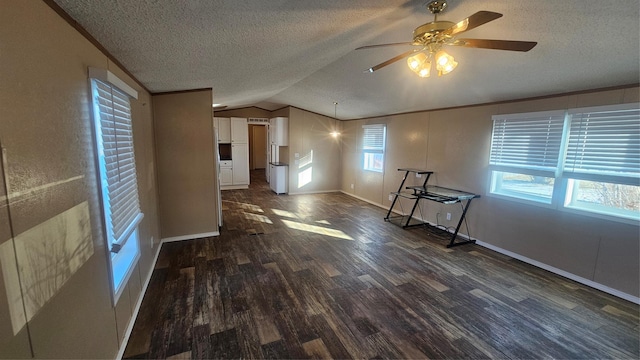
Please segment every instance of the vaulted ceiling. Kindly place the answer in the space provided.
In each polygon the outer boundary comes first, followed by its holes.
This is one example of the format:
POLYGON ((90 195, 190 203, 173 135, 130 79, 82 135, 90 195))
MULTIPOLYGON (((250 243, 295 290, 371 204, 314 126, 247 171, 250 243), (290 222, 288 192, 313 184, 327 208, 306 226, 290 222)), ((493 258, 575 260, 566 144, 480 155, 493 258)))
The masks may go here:
POLYGON ((503 17, 465 33, 464 38, 476 38, 537 41, 538 45, 529 52, 502 51, 449 46, 446 50, 460 63, 451 74, 419 79, 402 60, 372 73, 362 71, 409 49, 398 47, 354 50, 361 46, 382 43, 411 41, 413 28, 433 20, 433 15, 425 8, 428 1, 386 0, 131 0, 105 1, 82 0, 54 0, 58 5, 80 24, 153 93, 213 87, 215 102, 231 108, 256 106, 269 110, 291 105, 333 117, 338 101, 337 118, 348 119, 491 102, 640 83, 640 0, 451 0, 439 19, 457 22, 481 10, 502 13, 503 17))

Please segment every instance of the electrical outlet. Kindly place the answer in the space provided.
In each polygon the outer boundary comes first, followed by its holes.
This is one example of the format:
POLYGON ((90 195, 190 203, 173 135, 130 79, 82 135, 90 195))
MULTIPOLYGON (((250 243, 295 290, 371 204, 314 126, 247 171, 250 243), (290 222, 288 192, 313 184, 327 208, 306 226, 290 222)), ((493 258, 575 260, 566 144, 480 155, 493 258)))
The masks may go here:
POLYGON ((299 158, 299 153, 295 153, 294 156, 295 158, 299 158))
POLYGON ((389 197, 389 201, 393 201, 393 195, 390 194, 389 197))
POLYGON ((350 184, 350 188, 353 189, 354 189, 354 184, 350 184))
POLYGON ((422 174, 416 173, 415 176, 416 174, 416 178, 421 178, 422 176, 422 174))
POLYGON ((451 220, 451 213, 447 213, 446 218, 446 220, 451 220))

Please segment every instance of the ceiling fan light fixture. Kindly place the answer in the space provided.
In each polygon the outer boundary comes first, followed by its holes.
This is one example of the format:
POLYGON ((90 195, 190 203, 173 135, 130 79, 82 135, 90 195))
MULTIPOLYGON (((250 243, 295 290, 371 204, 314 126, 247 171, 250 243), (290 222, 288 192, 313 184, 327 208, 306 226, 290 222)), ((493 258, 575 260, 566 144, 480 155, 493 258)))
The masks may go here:
POLYGON ((418 72, 421 68, 423 64, 427 59, 427 56, 422 52, 410 57, 407 59, 407 63, 410 69, 415 72, 418 72))
POLYGON ((436 61, 436 67, 438 71, 438 76, 442 75, 447 74, 454 70, 459 63, 455 61, 454 57, 441 50, 435 55, 436 61))
POLYGON ((432 63, 428 62, 424 64, 424 65, 417 73, 420 77, 425 78, 430 76, 431 68, 431 64, 432 63))
POLYGON ((413 56, 408 58, 407 61, 409 68, 419 76, 424 78, 430 76, 431 70, 431 55, 426 55, 423 51, 413 56))

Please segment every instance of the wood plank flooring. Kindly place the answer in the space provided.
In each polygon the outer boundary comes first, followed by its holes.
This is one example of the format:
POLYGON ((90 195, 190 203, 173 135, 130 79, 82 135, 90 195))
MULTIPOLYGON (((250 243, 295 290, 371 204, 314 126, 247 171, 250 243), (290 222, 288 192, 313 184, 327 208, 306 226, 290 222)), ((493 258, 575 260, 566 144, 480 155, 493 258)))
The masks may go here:
POLYGON ((125 358, 297 358, 564 358, 639 358, 639 306, 475 245, 447 249, 448 236, 420 229, 405 230, 383 221, 386 211, 340 193, 290 196, 272 194, 258 172, 252 172, 251 190, 223 191, 224 225, 221 236, 164 244, 125 352, 125 358))

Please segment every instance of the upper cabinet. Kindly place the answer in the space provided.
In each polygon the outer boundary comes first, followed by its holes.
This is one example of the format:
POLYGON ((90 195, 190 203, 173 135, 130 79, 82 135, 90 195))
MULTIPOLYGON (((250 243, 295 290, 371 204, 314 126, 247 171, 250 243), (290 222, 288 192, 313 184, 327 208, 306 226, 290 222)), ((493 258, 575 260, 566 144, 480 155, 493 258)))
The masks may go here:
POLYGON ((270 119, 269 133, 270 141, 271 145, 280 146, 288 146, 288 118, 284 117, 278 117, 270 119))
POLYGON ((229 118, 216 117, 214 120, 214 124, 218 130, 218 143, 231 143, 231 119, 229 118))
POLYGON ((237 118, 234 117, 230 118, 231 128, 231 143, 248 143, 248 126, 246 118, 237 118))

